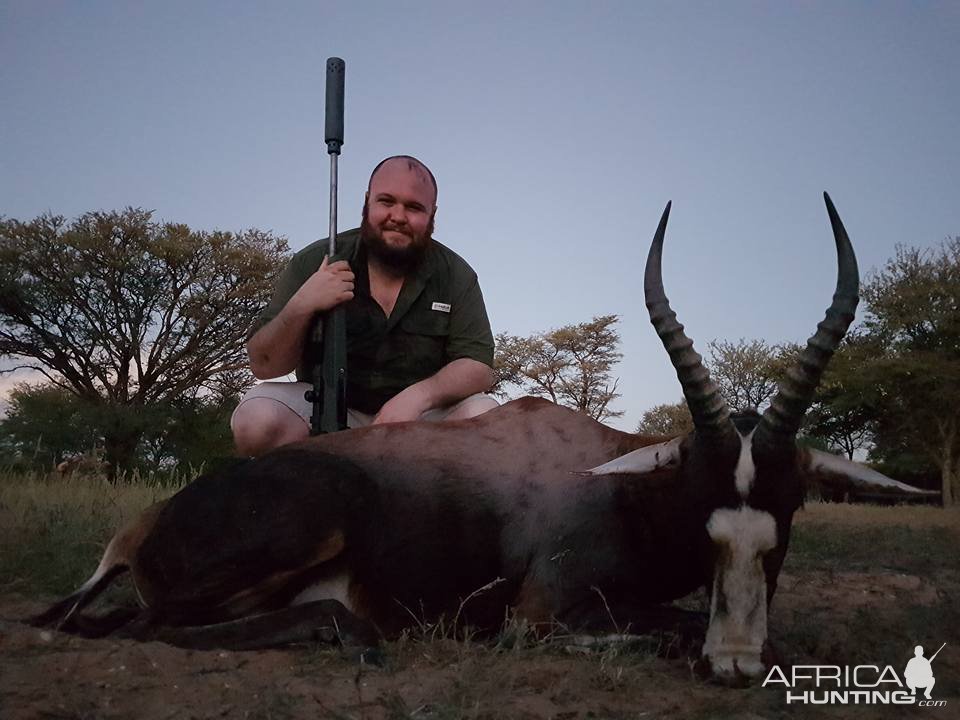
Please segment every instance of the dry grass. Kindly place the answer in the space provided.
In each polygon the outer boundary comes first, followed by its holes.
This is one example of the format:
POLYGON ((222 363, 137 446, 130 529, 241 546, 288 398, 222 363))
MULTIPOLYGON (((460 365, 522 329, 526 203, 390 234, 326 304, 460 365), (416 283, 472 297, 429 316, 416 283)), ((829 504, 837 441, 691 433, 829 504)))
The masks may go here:
POLYGON ((960 532, 960 505, 947 508, 925 505, 907 505, 885 506, 845 504, 839 503, 810 502, 795 515, 794 522, 799 525, 812 524, 823 524, 840 527, 884 527, 899 526, 913 528, 926 528, 935 527, 951 529, 960 532))
POLYGON ((960 507, 944 508, 928 506, 882 506, 812 503, 796 514, 785 567, 789 570, 875 571, 910 573, 930 578, 956 567, 955 549, 960 543, 960 507))
POLYGON ((32 517, 39 512, 57 513, 65 508, 83 516, 120 521, 130 517, 158 499, 169 496, 175 490, 157 483, 148 483, 137 478, 112 485, 103 478, 95 476, 85 476, 62 478, 54 473, 46 474, 0 474, 0 512, 6 528, 21 524, 23 519, 32 517))
POLYGON ((172 494, 177 488, 143 481, 138 477, 112 485, 102 478, 81 476, 65 479, 53 474, 22 474, 0 473, 0 591, 13 590, 25 594, 63 594, 75 588, 95 566, 101 552, 116 528, 156 501, 172 494))

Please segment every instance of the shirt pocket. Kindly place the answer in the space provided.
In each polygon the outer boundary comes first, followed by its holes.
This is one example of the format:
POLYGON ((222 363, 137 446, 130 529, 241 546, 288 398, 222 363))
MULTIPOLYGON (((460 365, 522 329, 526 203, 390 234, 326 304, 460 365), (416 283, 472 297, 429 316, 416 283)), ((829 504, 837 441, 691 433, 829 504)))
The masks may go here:
POLYGON ((412 380, 417 381, 435 374, 446 363, 446 350, 450 329, 450 319, 448 315, 437 312, 404 317, 399 324, 395 347, 399 356, 395 357, 396 367, 403 367, 412 380))
POLYGON ((449 313, 435 311, 427 313, 404 317, 399 324, 400 329, 405 333, 435 338, 446 338, 450 331, 450 318, 449 313))

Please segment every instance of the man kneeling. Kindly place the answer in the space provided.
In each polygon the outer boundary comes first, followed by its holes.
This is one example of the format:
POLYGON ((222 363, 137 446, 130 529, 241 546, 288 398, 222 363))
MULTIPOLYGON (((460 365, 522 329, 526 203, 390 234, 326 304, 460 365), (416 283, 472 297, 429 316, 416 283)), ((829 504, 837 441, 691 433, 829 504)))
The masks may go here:
POLYGON ((437 196, 437 184, 428 167, 410 156, 395 156, 382 161, 372 172, 365 199, 360 228, 337 235, 337 256, 328 258, 329 239, 317 241, 296 254, 279 278, 271 301, 259 317, 247 345, 252 371, 259 379, 276 378, 296 370, 297 382, 267 382, 254 386, 242 399, 230 420, 238 453, 254 456, 309 435, 312 406, 303 398, 313 374, 306 352, 313 316, 345 302, 347 345, 347 393, 348 426, 415 420, 454 420, 475 416, 497 406, 497 401, 485 393, 493 384, 493 338, 476 274, 461 257, 432 238, 437 196))

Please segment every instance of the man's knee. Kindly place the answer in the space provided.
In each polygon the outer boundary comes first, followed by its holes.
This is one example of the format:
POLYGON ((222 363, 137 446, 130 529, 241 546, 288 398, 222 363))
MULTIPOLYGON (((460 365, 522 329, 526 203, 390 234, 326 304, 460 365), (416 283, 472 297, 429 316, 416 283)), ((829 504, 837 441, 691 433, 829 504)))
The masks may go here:
POLYGON ((245 456, 256 456, 282 445, 304 439, 309 436, 309 428, 300 416, 282 403, 267 397, 254 397, 243 401, 236 409, 231 419, 231 427, 238 454, 245 456))
POLYGON ((447 421, 467 419, 482 414, 499 406, 498 402, 493 396, 484 394, 476 394, 466 398, 456 405, 444 419, 447 421))

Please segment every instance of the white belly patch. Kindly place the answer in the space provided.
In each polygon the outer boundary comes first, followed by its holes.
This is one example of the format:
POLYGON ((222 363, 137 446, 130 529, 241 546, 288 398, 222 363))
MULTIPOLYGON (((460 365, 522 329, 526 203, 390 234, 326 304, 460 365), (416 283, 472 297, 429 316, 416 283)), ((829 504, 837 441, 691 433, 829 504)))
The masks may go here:
POLYGON ((344 573, 317 582, 309 586, 302 591, 291 601, 290 605, 298 605, 316 601, 330 599, 338 601, 351 612, 355 612, 349 597, 350 577, 344 573))

